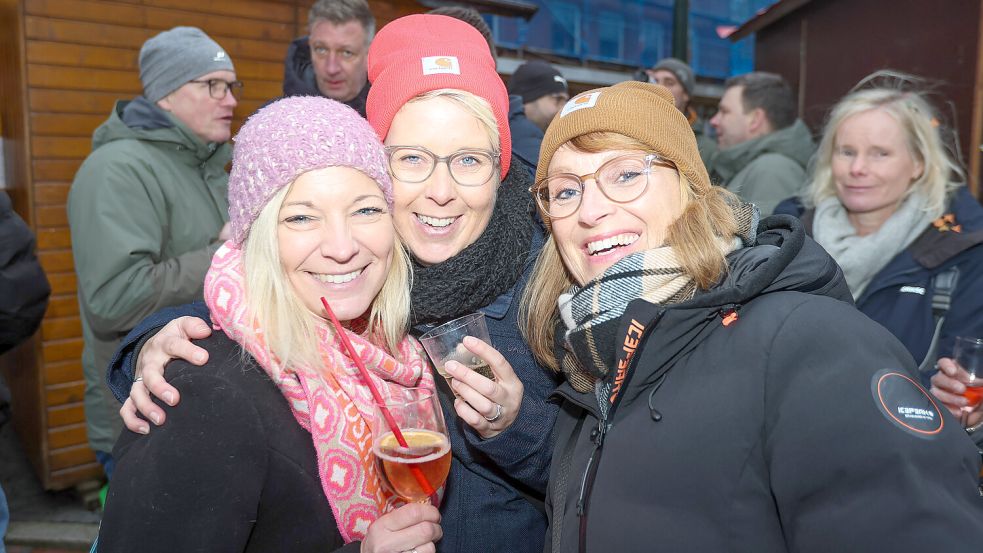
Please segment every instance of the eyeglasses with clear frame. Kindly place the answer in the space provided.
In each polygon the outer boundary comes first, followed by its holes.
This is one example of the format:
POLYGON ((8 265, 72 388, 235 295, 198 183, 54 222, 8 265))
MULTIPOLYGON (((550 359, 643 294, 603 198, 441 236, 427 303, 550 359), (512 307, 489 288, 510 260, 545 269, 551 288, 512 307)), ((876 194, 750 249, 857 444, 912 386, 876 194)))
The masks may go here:
POLYGON ((676 165, 662 159, 655 153, 648 154, 629 154, 616 157, 604 163, 593 173, 579 176, 571 173, 559 173, 550 175, 533 185, 530 189, 542 211, 552 218, 562 218, 574 214, 581 205, 586 180, 593 179, 604 196, 617 203, 627 203, 640 197, 646 191, 653 166, 677 170, 676 165))
POLYGON ((209 94, 212 99, 223 100, 230 92, 235 99, 239 99, 244 86, 242 82, 238 80, 234 81, 227 81, 220 79, 210 79, 206 80, 193 80, 188 82, 208 85, 209 94))
POLYGON ((426 148, 415 146, 399 146, 395 145, 384 148, 388 154, 390 171, 393 178, 406 183, 420 183, 428 179, 434 171, 438 163, 445 163, 453 180, 458 184, 464 186, 481 186, 490 180, 499 166, 500 153, 481 149, 463 149, 446 156, 438 156, 426 148))

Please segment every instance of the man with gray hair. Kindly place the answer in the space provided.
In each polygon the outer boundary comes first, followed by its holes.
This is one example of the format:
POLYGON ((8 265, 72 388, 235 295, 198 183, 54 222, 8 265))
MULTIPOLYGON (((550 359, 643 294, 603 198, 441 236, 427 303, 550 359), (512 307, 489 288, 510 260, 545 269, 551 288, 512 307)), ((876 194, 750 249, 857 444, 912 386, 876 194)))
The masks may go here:
POLYGON ((815 149, 810 130, 797 116, 796 103, 790 86, 780 75, 763 72, 754 72, 727 79, 717 114, 709 121, 717 133, 718 150, 711 158, 708 169, 714 182, 741 196, 744 200, 757 205, 763 215, 769 215, 781 200, 797 195, 805 185, 807 164, 815 149))
POLYGON ((225 50, 198 28, 176 27, 148 39, 138 55, 143 94, 130 101, 117 101, 108 119, 93 133, 93 149, 76 174, 67 200, 84 343, 82 362, 86 382, 85 407, 89 443, 109 476, 113 467, 111 451, 121 428, 117 405, 105 384, 106 368, 121 338, 141 320, 163 307, 187 303, 201 298, 204 278, 215 250, 229 237, 226 164, 231 160, 231 123, 241 83, 225 50))
POLYGON ((317 0, 310 9, 308 16, 308 35, 294 40, 288 49, 285 65, 283 88, 283 96, 320 95, 347 104, 365 117, 365 102, 369 88, 367 77, 367 50, 375 32, 375 20, 366 0, 317 0))

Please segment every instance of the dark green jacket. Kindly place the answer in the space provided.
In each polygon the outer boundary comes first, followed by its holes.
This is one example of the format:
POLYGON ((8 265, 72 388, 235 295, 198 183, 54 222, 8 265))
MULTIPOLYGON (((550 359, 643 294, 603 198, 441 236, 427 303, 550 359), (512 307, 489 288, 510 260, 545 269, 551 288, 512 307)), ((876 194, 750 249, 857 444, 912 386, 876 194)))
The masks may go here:
POLYGON ((806 168, 815 148, 809 128, 800 120, 796 120, 794 125, 732 147, 717 150, 707 167, 713 182, 737 194, 746 201, 757 205, 763 216, 771 214, 778 203, 787 198, 798 195, 804 187, 807 179, 806 168))
POLYGON ((94 450, 110 452, 120 430, 118 407, 105 385, 106 367, 121 338, 142 319, 162 307, 187 303, 201 297, 204 277, 218 244, 217 237, 228 216, 226 164, 230 161, 231 146, 205 143, 176 118, 140 97, 131 102, 119 101, 108 118, 93 134, 93 150, 77 172, 69 195, 68 209, 85 347, 82 360, 86 381, 85 403, 89 441, 94 450))

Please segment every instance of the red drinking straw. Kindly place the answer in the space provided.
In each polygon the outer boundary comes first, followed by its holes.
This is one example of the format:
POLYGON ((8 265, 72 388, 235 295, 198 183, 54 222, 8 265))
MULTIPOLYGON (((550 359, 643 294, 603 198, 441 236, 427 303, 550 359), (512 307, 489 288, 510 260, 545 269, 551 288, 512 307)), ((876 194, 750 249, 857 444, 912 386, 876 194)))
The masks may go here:
MULTIPOLYGON (((408 448, 408 444, 391 413, 386 406, 385 402, 380 393, 372 381, 368 372, 362 361, 355 351, 341 324, 327 302, 326 298, 320 297, 321 301, 325 308, 327 313, 350 357, 354 362, 368 387, 376 403, 379 407, 390 429, 393 433, 399 445, 404 448, 408 448)), ((414 477, 425 493, 430 497, 432 504, 436 506, 436 492, 419 467, 411 464, 409 468, 414 477)))

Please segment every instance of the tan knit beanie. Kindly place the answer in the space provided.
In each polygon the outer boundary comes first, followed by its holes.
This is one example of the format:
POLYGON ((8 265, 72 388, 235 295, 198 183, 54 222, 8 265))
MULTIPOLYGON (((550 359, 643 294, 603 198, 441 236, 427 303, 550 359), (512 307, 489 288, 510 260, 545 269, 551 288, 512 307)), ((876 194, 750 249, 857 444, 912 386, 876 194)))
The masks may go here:
POLYGON ((711 187, 707 171, 699 154, 695 136, 687 119, 675 106, 672 94, 663 86, 635 81, 626 81, 609 87, 597 89, 580 94, 569 100, 548 127, 542 142, 536 176, 536 183, 546 177, 551 159, 557 149, 573 138, 594 132, 613 132, 635 139, 649 146, 651 151, 674 163, 696 193, 700 195, 707 193, 711 187))

